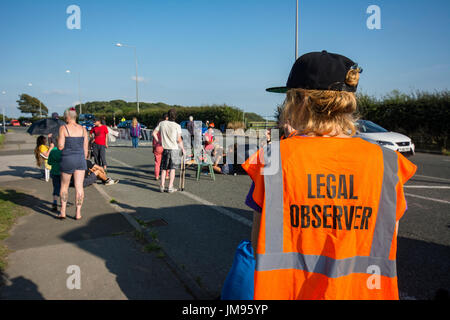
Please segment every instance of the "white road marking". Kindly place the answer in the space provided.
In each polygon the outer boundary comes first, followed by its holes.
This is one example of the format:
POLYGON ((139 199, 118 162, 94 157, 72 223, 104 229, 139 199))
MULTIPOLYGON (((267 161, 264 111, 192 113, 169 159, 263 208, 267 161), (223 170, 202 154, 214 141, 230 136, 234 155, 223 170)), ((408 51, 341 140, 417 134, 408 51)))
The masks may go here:
POLYGON ((136 168, 121 161, 111 157, 107 157, 110 159, 122 165, 123 166, 134 169, 134 170, 144 172, 138 169, 136 169, 136 168))
MULTIPOLYGON (((186 191, 180 191, 179 194, 183 195, 204 205, 208 206, 212 209, 218 212, 227 216, 232 219, 241 223, 248 227, 252 227, 252 221, 233 212, 215 204, 195 195, 186 191)), ((134 169, 136 171, 147 173, 143 171, 127 164, 121 161, 111 157, 108 158, 126 167, 134 169)))
POLYGON ((450 201, 449 201, 438 199, 426 197, 421 196, 407 193, 404 194, 407 196, 413 197, 421 199, 428 200, 441 203, 450 204, 450 201))
POLYGON ((450 179, 436 177, 421 175, 416 174, 412 177, 414 178, 415 177, 421 177, 425 178, 436 179, 450 182, 450 179))
POLYGON ((252 227, 252 221, 237 214, 231 211, 217 205, 201 198, 197 196, 186 191, 183 191, 179 193, 190 198, 202 204, 210 207, 216 211, 221 213, 245 225, 249 227, 252 227))
POLYGON ((404 188, 421 189, 450 189, 450 186, 434 186, 416 185, 405 185, 404 188))

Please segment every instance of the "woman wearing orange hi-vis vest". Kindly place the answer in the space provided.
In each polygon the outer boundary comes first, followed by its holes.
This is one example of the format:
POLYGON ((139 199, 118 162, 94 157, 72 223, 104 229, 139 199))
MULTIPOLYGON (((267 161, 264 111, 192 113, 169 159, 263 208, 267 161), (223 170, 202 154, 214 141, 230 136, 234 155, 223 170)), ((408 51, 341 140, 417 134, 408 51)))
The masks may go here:
POLYGON ((259 210, 255 209, 252 234, 256 263, 254 291, 254 299, 398 299, 396 258, 398 223, 407 208, 402 185, 414 175, 417 168, 401 154, 354 136, 355 132, 356 90, 362 69, 354 62, 343 56, 322 51, 305 54, 297 60, 292 69, 286 87, 272 88, 267 91, 287 93, 280 120, 282 126, 287 124, 295 130, 295 134, 281 140, 274 138, 275 132, 271 136, 271 143, 250 157, 243 166, 253 181, 253 185, 248 197, 259 210))

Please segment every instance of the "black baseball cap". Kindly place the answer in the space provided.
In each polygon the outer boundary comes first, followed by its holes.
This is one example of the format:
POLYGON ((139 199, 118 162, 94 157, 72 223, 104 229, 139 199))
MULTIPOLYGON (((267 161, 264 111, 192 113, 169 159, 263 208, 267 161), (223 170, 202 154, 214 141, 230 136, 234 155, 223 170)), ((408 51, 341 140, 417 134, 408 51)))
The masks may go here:
POLYGON ((314 90, 324 90, 341 91, 356 92, 358 86, 350 86, 345 82, 348 71, 352 69, 357 69, 361 74, 362 70, 357 63, 346 57, 335 53, 329 53, 325 50, 321 52, 313 52, 305 54, 297 59, 292 68, 285 87, 277 87, 265 89, 269 92, 285 93, 290 89, 298 88, 314 90))

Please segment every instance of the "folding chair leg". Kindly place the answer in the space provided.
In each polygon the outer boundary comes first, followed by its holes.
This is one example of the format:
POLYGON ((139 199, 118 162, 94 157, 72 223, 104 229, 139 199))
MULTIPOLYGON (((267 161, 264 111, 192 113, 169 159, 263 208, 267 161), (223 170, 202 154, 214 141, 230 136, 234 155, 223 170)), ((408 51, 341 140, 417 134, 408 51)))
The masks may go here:
POLYGON ((213 181, 215 181, 214 169, 213 169, 212 165, 209 165, 209 169, 211 177, 212 177, 213 181))

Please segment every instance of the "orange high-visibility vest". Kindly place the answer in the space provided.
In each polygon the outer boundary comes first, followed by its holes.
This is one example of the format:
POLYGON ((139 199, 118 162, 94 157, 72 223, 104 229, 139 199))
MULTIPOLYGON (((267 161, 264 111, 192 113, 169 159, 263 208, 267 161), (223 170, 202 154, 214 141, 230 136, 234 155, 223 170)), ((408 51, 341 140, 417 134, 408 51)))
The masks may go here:
POLYGON ((263 150, 263 163, 256 161, 262 154, 251 156, 243 166, 256 184, 252 199, 263 208, 257 246, 254 299, 398 299, 397 275, 396 271, 397 223, 407 208, 402 185, 415 173, 416 167, 401 154, 357 138, 292 137, 282 141, 274 142, 263 150))

